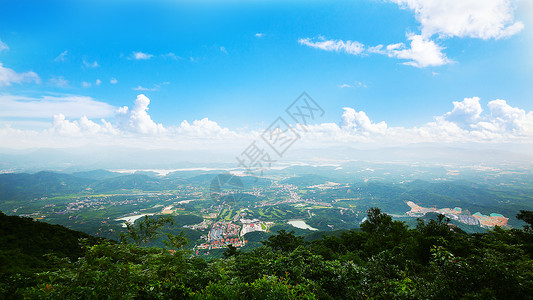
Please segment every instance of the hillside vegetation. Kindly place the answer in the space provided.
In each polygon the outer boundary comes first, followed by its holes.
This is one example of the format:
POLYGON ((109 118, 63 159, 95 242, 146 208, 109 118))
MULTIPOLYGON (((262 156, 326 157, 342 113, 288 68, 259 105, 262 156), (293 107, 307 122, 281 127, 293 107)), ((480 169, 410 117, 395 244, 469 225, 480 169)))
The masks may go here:
POLYGON ((467 234, 455 226, 449 225, 443 216, 427 221, 420 220, 416 228, 410 229, 402 222, 395 220, 373 207, 359 230, 340 231, 317 238, 308 239, 283 230, 263 241, 262 246, 246 253, 231 247, 224 252, 224 258, 207 260, 194 255, 183 247, 187 242, 183 234, 167 235, 167 248, 144 247, 143 243, 148 243, 166 223, 165 219, 149 219, 130 230, 121 243, 103 240, 92 246, 86 245, 82 256, 77 259, 56 260, 56 266, 36 275, 36 279, 14 289, 12 285, 14 278, 25 278, 22 274, 3 277, 2 290, 7 297, 36 299, 306 299, 533 299, 533 212, 522 211, 517 217, 529 224, 522 230, 496 228, 485 233, 467 234))

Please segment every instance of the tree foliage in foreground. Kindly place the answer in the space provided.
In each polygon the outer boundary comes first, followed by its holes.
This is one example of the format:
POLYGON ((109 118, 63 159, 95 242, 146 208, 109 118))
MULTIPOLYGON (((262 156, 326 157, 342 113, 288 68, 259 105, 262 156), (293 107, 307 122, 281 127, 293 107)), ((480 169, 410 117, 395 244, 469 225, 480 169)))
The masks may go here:
MULTIPOLYGON (((86 246, 84 256, 73 262, 63 259, 56 260, 56 269, 37 274, 37 283, 30 287, 18 289, 16 296, 30 299, 287 299, 533 299, 533 234, 528 226, 525 230, 496 228, 484 234, 467 234, 452 225, 442 216, 428 221, 419 220, 417 227, 413 229, 383 213, 377 207, 368 211, 368 219, 359 230, 344 231, 339 236, 329 236, 309 242, 291 232, 282 231, 263 242, 263 246, 247 253, 230 247, 221 259, 205 260, 180 247, 187 243, 184 236, 169 236, 171 249, 141 247, 142 239, 132 239, 134 243, 104 241, 86 246)), ((152 222, 141 228, 151 235, 158 222, 152 222)), ((521 212, 527 222, 528 212, 521 212)))

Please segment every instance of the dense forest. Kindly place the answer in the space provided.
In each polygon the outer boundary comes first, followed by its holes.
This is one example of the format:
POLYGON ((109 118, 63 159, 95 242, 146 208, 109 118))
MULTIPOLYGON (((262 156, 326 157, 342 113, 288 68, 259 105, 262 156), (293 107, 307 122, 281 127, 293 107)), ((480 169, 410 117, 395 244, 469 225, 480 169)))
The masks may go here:
POLYGON ((98 239, 58 226, 0 214, 0 295, 8 299, 291 299, 518 299, 533 299, 533 212, 521 211, 517 218, 528 224, 522 229, 506 229, 497 227, 485 233, 468 234, 452 224, 442 215, 419 219, 416 228, 410 228, 404 223, 393 219, 376 208, 368 210, 367 220, 357 229, 340 231, 312 238, 301 236, 282 230, 264 240, 260 247, 247 251, 230 247, 224 253, 223 258, 211 259, 196 256, 186 247, 187 239, 183 234, 173 235, 159 233, 172 220, 163 218, 147 218, 135 226, 130 226, 120 242, 104 239, 98 239), (166 247, 147 247, 157 236, 165 238, 166 247))

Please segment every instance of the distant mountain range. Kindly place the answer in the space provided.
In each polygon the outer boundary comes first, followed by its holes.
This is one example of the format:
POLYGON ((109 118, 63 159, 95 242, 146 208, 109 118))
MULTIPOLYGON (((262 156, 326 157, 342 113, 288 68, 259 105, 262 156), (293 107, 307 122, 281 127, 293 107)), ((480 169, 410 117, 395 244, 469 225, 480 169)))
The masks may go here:
MULTIPOLYGON (((49 148, 18 150, 0 148, 0 171, 35 172, 42 170, 52 170, 66 172, 73 172, 97 169, 170 169, 200 167, 233 168, 239 167, 236 158, 243 150, 213 150, 197 151, 162 149, 140 149, 128 147, 83 147, 77 148, 53 149, 49 148)), ((392 147, 370 148, 361 145, 357 148, 348 146, 340 147, 314 148, 291 148, 281 157, 271 157, 281 163, 297 162, 318 165, 326 163, 354 161, 389 162, 406 162, 422 164, 450 164, 462 165, 476 164, 497 165, 513 163, 533 165, 533 156, 530 145, 517 144, 516 146, 503 148, 492 144, 490 149, 474 144, 451 145, 447 147, 428 144, 414 144, 401 147, 392 147)))

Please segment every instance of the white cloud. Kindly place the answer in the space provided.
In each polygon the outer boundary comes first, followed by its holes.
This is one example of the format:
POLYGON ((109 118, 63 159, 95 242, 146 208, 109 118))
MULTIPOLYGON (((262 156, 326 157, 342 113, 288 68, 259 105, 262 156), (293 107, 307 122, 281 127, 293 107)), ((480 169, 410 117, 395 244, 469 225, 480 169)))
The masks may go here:
POLYGON ((72 95, 58 96, 43 96, 39 98, 29 97, 14 95, 0 95, 0 117, 21 118, 50 118, 57 114, 62 114, 71 118, 78 118, 85 116, 92 118, 114 116, 115 107, 103 102, 98 101, 90 97, 72 95))
POLYGON ((139 85, 139 86, 132 88, 132 90, 137 91, 154 91, 154 89, 150 88, 146 88, 142 86, 139 85))
POLYGON ((8 44, 6 44, 0 40, 0 52, 1 52, 5 50, 9 50, 9 47, 6 45, 8 44))
POLYGON ((399 5, 403 8, 411 10, 415 13, 415 17, 420 24, 421 34, 408 33, 407 38, 410 42, 409 48, 403 43, 390 44, 385 47, 381 45, 367 47, 356 41, 329 40, 319 37, 318 39, 302 38, 298 40, 299 44, 327 51, 345 52, 353 55, 376 54, 388 55, 390 57, 409 60, 403 64, 420 68, 441 66, 452 62, 443 51, 444 47, 436 43, 432 38, 436 36, 443 39, 452 37, 490 39, 497 39, 509 37, 519 32, 524 28, 524 24, 514 18, 514 6, 512 0, 388 0, 399 5))
POLYGON ((328 40, 321 38, 316 42, 309 38, 298 39, 299 44, 327 51, 345 52, 352 55, 379 54, 401 59, 410 60, 403 64, 421 68, 432 66, 440 66, 451 62, 442 51, 443 48, 432 41, 424 38, 420 35, 411 35, 407 37, 411 42, 410 47, 406 47, 404 43, 390 44, 384 49, 383 45, 374 46, 365 48, 363 44, 356 41, 328 40))
POLYGON ((212 121, 207 118, 204 118, 200 120, 194 120, 192 124, 185 120, 184 120, 176 130, 176 132, 197 138, 226 138, 230 136, 236 136, 236 134, 232 132, 227 128, 223 128, 216 123, 217 122, 212 121))
POLYGON ((266 35, 263 33, 257 33, 256 32, 255 37, 260 38, 264 37, 266 35))
POLYGON ((95 68, 99 67, 99 65, 97 61, 90 62, 88 61, 84 58, 83 61, 83 65, 88 68, 95 68))
POLYGON ((84 88, 88 88, 91 87, 91 83, 83 81, 82 83, 82 87, 84 88))
POLYGON ((144 95, 140 94, 136 98, 134 106, 131 110, 127 107, 121 107, 117 112, 117 117, 121 122, 122 127, 143 134, 157 134, 162 133, 166 131, 162 124, 155 123, 151 118, 147 111, 150 103, 150 99, 144 95))
POLYGON ((526 136, 533 137, 533 110, 526 114, 525 110, 513 107, 507 104, 505 100, 496 99, 488 103, 488 105, 490 112, 489 122, 495 126, 495 130, 502 132, 511 132, 516 135, 521 136, 526 136))
MULTIPOLYGON (((19 118, 54 118, 50 128, 42 131, 14 129, 9 126, 0 129, 0 137, 1 141, 14 142, 16 147, 81 145, 85 143, 105 145, 133 145, 146 148, 184 147, 202 149, 209 149, 235 146, 237 142, 245 146, 258 137, 262 130, 237 132, 221 126, 208 118, 191 121, 184 120, 177 126, 166 126, 153 120, 148 112, 150 100, 142 94, 138 95, 132 108, 124 106, 117 109, 107 104, 85 97, 73 96, 33 98, 8 96, 0 96, 0 117, 19 118), (93 119, 109 117, 111 121, 93 119)), ((451 110, 441 115, 434 117, 432 121, 410 128, 389 126, 385 121, 373 121, 367 113, 350 107, 344 107, 338 123, 323 123, 307 125, 306 130, 298 129, 302 137, 301 144, 313 146, 351 145, 358 144, 394 146, 416 143, 498 143, 515 142, 527 144, 533 142, 533 113, 510 105, 504 100, 497 99, 489 102, 485 109, 476 96, 459 101, 455 101, 451 110)))
POLYGON ((495 100, 488 103, 488 112, 484 113, 477 96, 459 101, 453 102, 453 110, 442 115, 434 117, 434 121, 410 128, 398 127, 390 127, 383 121, 377 123, 372 121, 365 112, 345 107, 339 124, 331 123, 325 123, 307 126, 307 131, 300 132, 305 141, 310 145, 345 145, 355 142, 385 145, 389 146, 416 143, 463 143, 467 142, 482 143, 499 143, 514 142, 533 143, 533 111, 527 112, 525 110, 510 106, 503 100, 495 100))
POLYGON ((226 54, 228 54, 228 52, 224 46, 221 46, 220 49, 220 51, 226 54))
POLYGON ((176 55, 175 53, 169 52, 169 53, 161 55, 161 57, 166 58, 172 59, 178 61, 184 59, 181 57, 176 55))
POLYGON ((442 51, 442 47, 438 45, 433 41, 426 39, 420 35, 412 35, 407 38, 411 41, 410 48, 406 48, 403 43, 389 45, 386 52, 388 56, 409 60, 403 64, 421 68, 431 66, 440 66, 451 62, 442 51))
POLYGON ((110 81, 111 84, 117 84, 118 82, 119 81, 115 78, 111 78, 110 81))
POLYGON ((350 84, 344 83, 337 86, 340 88, 349 88, 360 87, 367 88, 367 85, 362 82, 358 81, 356 81, 352 84, 350 84))
POLYGON ((132 54, 132 58, 138 60, 148 60, 153 57, 153 56, 154 55, 141 52, 133 52, 132 54))
POLYGON ((477 96, 472 98, 465 98, 462 102, 453 101, 453 110, 447 113, 443 116, 446 121, 452 122, 456 124, 462 128, 468 127, 469 125, 478 121, 483 110, 479 102, 480 99, 477 96))
POLYGON ((451 62, 442 51, 444 48, 438 45, 433 41, 424 38, 420 35, 411 35, 407 37, 411 42, 409 47, 402 43, 391 44, 384 48, 383 45, 379 45, 365 48, 363 44, 356 41, 328 40, 321 38, 316 42, 309 38, 299 39, 299 44, 327 51, 345 52, 353 55, 380 54, 395 58, 410 60, 403 64, 421 68, 432 66, 440 66, 451 62))
POLYGON ((359 81, 355 81, 355 85, 359 87, 367 88, 367 85, 364 83, 359 81))
POLYGON ((344 52, 353 55, 357 55, 361 54, 364 50, 364 45, 356 41, 329 40, 324 39, 323 37, 319 37, 318 39, 304 38, 299 39, 298 42, 302 45, 327 51, 344 52))
POLYGON ((69 82, 69 81, 62 76, 57 76, 59 77, 53 77, 48 80, 48 84, 54 86, 62 88, 66 88, 70 87, 69 82))
POLYGON ((490 140, 501 139, 520 139, 525 137, 533 140, 533 111, 526 114, 525 110, 510 106, 505 100, 493 100, 487 104, 489 114, 484 114, 478 96, 471 98, 466 98, 460 102, 453 102, 453 110, 447 113, 442 116, 436 117, 436 122, 431 124, 432 127, 443 128, 455 128, 454 130, 458 132, 462 132, 462 136, 457 134, 457 138, 490 140))
POLYGON ((376 124, 371 121, 364 111, 359 111, 359 112, 352 108, 344 107, 342 117, 341 128, 346 131, 365 135, 367 136, 371 134, 385 134, 387 130, 387 124, 383 121, 376 124))
POLYGON ((60 134, 65 135, 74 135, 79 134, 81 130, 77 124, 78 123, 71 122, 67 120, 63 114, 56 114, 58 115, 54 115, 53 125, 52 130, 60 134))
POLYGON ((164 82, 159 84, 154 84, 153 87, 150 88, 144 87, 140 85, 136 87, 132 88, 132 90, 137 91, 159 91, 161 87, 161 86, 171 84, 168 82, 164 82))
POLYGON ((114 135, 118 134, 118 131, 108 122, 101 118, 101 124, 99 124, 90 120, 85 116, 82 116, 79 120, 71 121, 67 120, 63 114, 59 114, 54 116, 52 129, 50 130, 61 135, 73 136, 85 134, 86 135, 111 134, 114 135))
POLYGON ((478 97, 466 98, 460 102, 453 102, 454 107, 452 111, 435 118, 436 122, 430 123, 426 127, 436 130, 446 130, 454 135, 449 134, 450 138, 461 141, 486 141, 503 142, 511 140, 533 141, 533 111, 528 113, 524 110, 508 105, 505 100, 498 99, 489 102, 487 106, 489 112, 484 114, 478 97))
POLYGON ((18 73, 12 69, 4 67, 0 61, 0 86, 11 86, 13 83, 34 82, 39 84, 41 81, 39 76, 35 72, 31 71, 22 73, 18 73))
POLYGON ((96 79, 95 84, 98 86, 100 86, 102 82, 100 79, 96 79))
POLYGON ((514 8, 512 0, 449 0, 445 1, 439 0, 389 0, 415 12, 416 19, 421 25, 422 35, 428 39, 435 34, 444 37, 466 37, 486 39, 497 39, 514 35, 524 28, 523 22, 515 21, 514 14, 514 8))
POLYGON ((64 51, 57 56, 54 60, 56 62, 64 62, 65 60, 66 55, 68 54, 68 50, 66 50, 64 51))
MULTIPOLYGON (((165 127, 161 124, 154 122, 148 112, 150 100, 142 94, 137 96, 134 106, 130 108, 124 106, 117 109, 105 104, 106 116, 114 116, 114 122, 109 122, 104 119, 96 121, 90 119, 96 117, 102 117, 102 109, 97 110, 101 113, 91 113, 92 109, 89 104, 100 106, 104 104, 87 97, 76 97, 72 96, 63 98, 45 97, 38 99, 9 96, 0 96, 0 116, 17 117, 53 117, 53 121, 50 127, 41 131, 15 129, 8 124, 0 128, 0 139, 10 145, 11 141, 14 148, 37 147, 63 147, 82 146, 87 144, 108 146, 115 145, 127 145, 145 148, 172 147, 181 149, 188 148, 213 148, 213 145, 234 147, 238 141, 244 145, 252 138, 251 134, 240 135, 206 118, 189 122, 185 120, 178 126, 165 127)), ((11 124, 20 124, 15 122, 11 124)))

